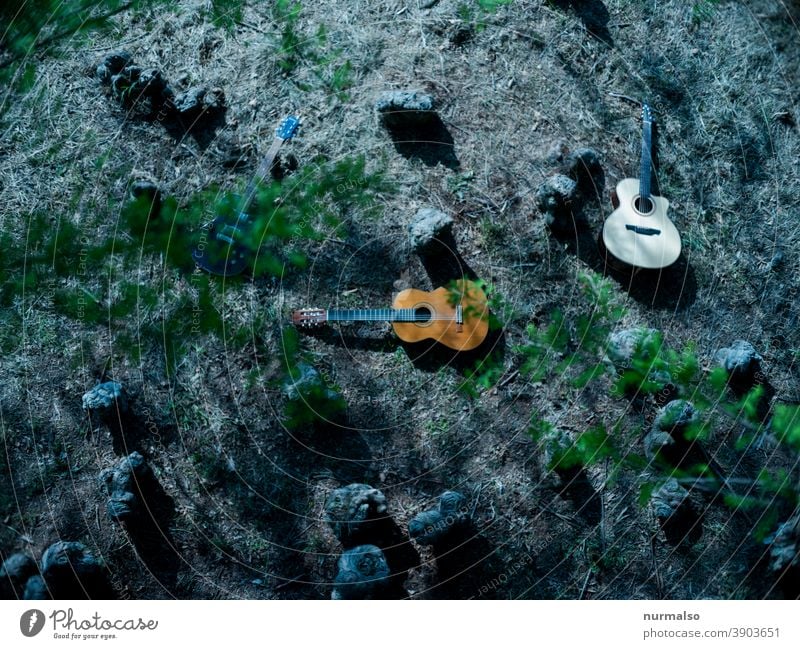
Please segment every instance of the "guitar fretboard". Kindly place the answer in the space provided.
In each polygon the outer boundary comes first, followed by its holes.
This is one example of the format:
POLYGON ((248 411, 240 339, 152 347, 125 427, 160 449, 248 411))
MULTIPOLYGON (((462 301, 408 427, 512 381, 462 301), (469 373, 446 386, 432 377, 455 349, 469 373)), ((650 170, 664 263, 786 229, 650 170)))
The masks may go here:
MULTIPOLYGON (((402 322, 414 322, 427 321, 432 319, 431 313, 426 311, 420 311, 416 309, 393 309, 388 309, 327 310, 327 317, 328 321, 363 321, 374 322, 379 321, 402 322)), ((433 316, 433 319, 442 319, 441 317, 433 316)), ((445 319, 453 319, 451 316, 445 319)))
POLYGON ((642 199, 646 200, 650 198, 652 166, 652 123, 648 120, 643 121, 643 129, 641 155, 640 177, 639 175, 640 187, 639 194, 642 199))
POLYGON ((244 193, 240 212, 246 212, 257 191, 259 185, 269 173, 279 150, 284 142, 282 138, 275 136, 270 148, 262 159, 256 173, 250 181, 244 193))

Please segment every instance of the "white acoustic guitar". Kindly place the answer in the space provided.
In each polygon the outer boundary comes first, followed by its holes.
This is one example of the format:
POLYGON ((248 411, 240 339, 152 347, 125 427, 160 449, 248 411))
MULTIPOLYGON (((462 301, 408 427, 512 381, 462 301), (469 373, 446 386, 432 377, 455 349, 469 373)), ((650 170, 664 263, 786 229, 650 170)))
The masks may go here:
POLYGON ((619 205, 604 223, 602 241, 605 248, 614 258, 630 266, 646 269, 659 269, 672 265, 681 254, 681 240, 678 231, 667 215, 669 203, 665 198, 651 194, 650 185, 652 169, 652 130, 653 120, 649 107, 644 103, 642 113, 643 127, 640 178, 625 178, 615 186, 619 205))

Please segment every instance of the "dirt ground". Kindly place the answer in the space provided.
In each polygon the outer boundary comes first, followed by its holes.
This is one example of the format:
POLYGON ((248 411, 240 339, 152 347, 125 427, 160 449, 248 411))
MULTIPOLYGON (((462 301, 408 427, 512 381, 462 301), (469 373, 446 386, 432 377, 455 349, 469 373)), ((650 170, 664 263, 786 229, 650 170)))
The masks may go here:
MULTIPOLYGON (((0 375, 4 456, 0 495, 0 554, 22 551, 36 557, 56 539, 80 540, 106 562, 116 592, 124 598, 329 598, 341 547, 322 517, 325 498, 336 487, 358 481, 382 490, 399 530, 448 488, 466 495, 477 533, 449 562, 406 540, 414 563, 405 586, 411 598, 780 598, 763 565, 765 546, 752 539, 753 522, 706 498, 700 536, 679 546, 666 540, 650 508, 638 506, 638 475, 601 465, 590 469, 581 490, 565 491, 526 433, 533 413, 577 433, 590 422, 621 423, 626 442, 636 450, 653 411, 610 396, 607 380, 576 392, 557 380, 533 384, 513 375, 526 328, 556 308, 580 309, 577 273, 603 267, 595 245, 615 182, 637 174, 641 128, 636 100, 649 99, 658 125, 658 185, 684 241, 684 257, 654 285, 613 284, 628 310, 623 325, 658 327, 673 346, 694 342, 708 369, 715 351, 737 339, 748 339, 761 354, 779 401, 800 402, 797 379, 800 210, 798 3, 724 0, 698 23, 687 0, 553 2, 517 0, 486 16, 476 29, 455 0, 420 9, 418 0, 304 2, 296 28, 313 50, 287 75, 275 63, 279 31, 268 2, 250 2, 233 28, 215 27, 203 10, 209 3, 186 0, 176 9, 120 16, 117 27, 41 62, 33 88, 9 106, 0 135, 1 223, 24 246, 25 222, 34 211, 73 221, 88 239, 115 230, 130 178, 150 178, 179 201, 211 185, 232 189, 252 174, 281 117, 295 113, 303 118, 300 134, 285 147, 302 163, 364 153, 371 171, 382 170, 393 189, 380 196, 377 217, 353 209, 336 235, 309 246, 309 268, 272 280, 219 283, 230 322, 253 327, 252 340, 242 345, 210 336, 199 337, 169 375, 160 346, 146 346, 141 363, 114 343, 117 327, 134 331, 139 317, 158 322, 158 312, 86 328, 55 312, 46 291, 13 305, 19 327, 4 333, 0 375), (459 391, 465 360, 401 345, 386 325, 345 325, 300 339, 318 367, 340 387, 348 405, 345 421, 291 433, 281 424, 282 395, 272 382, 280 370, 283 329, 290 309, 309 306, 389 307, 393 293, 406 286, 432 290, 443 278, 408 246, 406 224, 423 205, 452 214, 456 258, 495 287, 515 312, 494 344, 506 363, 502 384, 473 399, 459 391), (119 459, 107 429, 89 426, 80 399, 105 371, 126 386, 145 433, 136 441, 166 492, 159 533, 138 544, 107 518, 98 473, 119 459), (210 140, 176 139, 159 122, 128 118, 91 73, 99 59, 124 47, 143 65, 160 67, 178 90, 196 84, 223 88, 228 106, 224 124, 210 140), (568 148, 591 147, 601 155, 606 182, 585 210, 590 229, 579 238, 551 236, 533 199, 537 185, 560 168, 551 153, 560 141, 568 148), (453 146, 453 158, 435 160, 397 149, 373 112, 377 94, 398 88, 432 93, 453 146), (331 71, 349 59, 353 70, 346 96, 331 90, 331 71), (223 160, 238 147, 251 152, 244 165, 231 170, 223 160), (322 24, 328 32, 324 44, 312 38, 322 24)), ((735 430, 717 429, 710 451, 735 476, 766 466, 793 466, 795 460, 768 446, 740 458, 730 442, 735 430)), ((154 261, 142 260, 142 277, 152 280, 154 261)), ((90 267, 78 281, 93 282, 90 267)))

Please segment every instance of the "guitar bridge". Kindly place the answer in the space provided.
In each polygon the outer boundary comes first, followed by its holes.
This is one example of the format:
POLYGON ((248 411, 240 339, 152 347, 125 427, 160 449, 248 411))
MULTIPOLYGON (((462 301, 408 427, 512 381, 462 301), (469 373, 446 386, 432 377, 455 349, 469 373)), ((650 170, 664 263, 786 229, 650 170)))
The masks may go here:
POLYGON ((634 232, 638 234, 650 236, 655 235, 661 234, 661 230, 629 224, 626 224, 626 229, 634 232))
POLYGON ((463 329, 463 306, 460 304, 456 306, 456 332, 461 333, 463 329))

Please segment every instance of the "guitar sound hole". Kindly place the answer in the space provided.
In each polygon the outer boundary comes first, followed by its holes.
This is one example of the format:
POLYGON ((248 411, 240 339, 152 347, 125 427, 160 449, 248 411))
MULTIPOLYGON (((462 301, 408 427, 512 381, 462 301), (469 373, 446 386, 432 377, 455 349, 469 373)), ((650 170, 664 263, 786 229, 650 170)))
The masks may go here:
POLYGON ((415 310, 415 322, 429 322, 431 319, 431 310, 427 307, 417 307, 415 310))
POLYGON ((650 198, 645 199, 639 196, 635 201, 634 205, 637 211, 641 213, 646 214, 652 211, 654 206, 653 202, 650 198))

